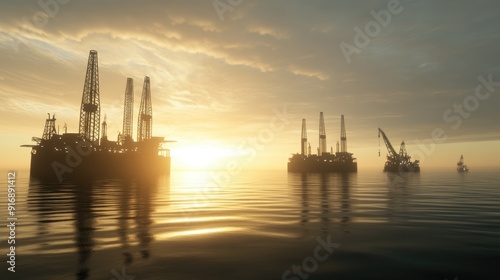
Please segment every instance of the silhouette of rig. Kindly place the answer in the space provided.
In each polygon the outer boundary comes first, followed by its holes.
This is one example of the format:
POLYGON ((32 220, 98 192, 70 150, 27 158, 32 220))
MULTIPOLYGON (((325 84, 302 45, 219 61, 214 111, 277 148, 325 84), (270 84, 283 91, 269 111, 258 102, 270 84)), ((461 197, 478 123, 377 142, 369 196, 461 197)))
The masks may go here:
POLYGON ((340 145, 337 141, 336 149, 336 153, 333 153, 333 148, 332 146, 330 152, 327 151, 326 133, 323 112, 320 112, 319 137, 319 146, 317 149, 317 154, 312 154, 310 143, 307 142, 307 137, 306 120, 302 119, 301 148, 301 153, 293 154, 288 163, 288 172, 357 172, 357 165, 356 158, 353 157, 353 154, 347 151, 347 141, 345 124, 343 114, 341 117, 341 124, 340 145))
POLYGON ((150 78, 145 76, 138 118, 137 141, 132 139, 133 121, 133 78, 127 78, 124 107, 123 126, 123 132, 119 133, 117 141, 109 141, 107 133, 106 115, 100 131, 100 118, 101 114, 100 103, 98 61, 97 51, 91 50, 89 56, 80 110, 79 133, 67 133, 67 128, 64 124, 64 133, 59 135, 55 125, 56 119, 54 115, 47 117, 42 138, 33 137, 34 145, 22 145, 22 147, 31 147, 31 157, 30 176, 39 179, 64 181, 99 176, 114 176, 156 174, 170 174, 170 152, 164 145, 167 141, 162 137, 152 137, 152 106, 151 99, 150 78))
MULTIPOLYGON (((411 156, 407 154, 405 143, 404 141, 401 142, 399 153, 396 152, 389 139, 383 130, 379 128, 378 130, 379 132, 379 147, 380 145, 380 135, 383 139, 388 151, 387 160, 384 166, 384 172, 420 172, 419 160, 411 161, 411 156)), ((380 149, 379 151, 379 157, 380 155, 380 149)))

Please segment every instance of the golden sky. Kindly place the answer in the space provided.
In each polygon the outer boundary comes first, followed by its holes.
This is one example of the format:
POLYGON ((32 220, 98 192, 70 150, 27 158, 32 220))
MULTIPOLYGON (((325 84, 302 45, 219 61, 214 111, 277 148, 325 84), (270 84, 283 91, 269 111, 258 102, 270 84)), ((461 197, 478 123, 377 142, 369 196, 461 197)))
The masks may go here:
POLYGON ((429 168, 452 169, 462 153, 470 168, 500 168, 500 62, 498 54, 500 43, 499 1, 358 1, 235 1, 116 1, 49 0, 41 1, 0 1, 0 127, 3 136, 0 140, 1 168, 28 168, 29 150, 18 145, 30 143, 31 136, 41 137, 47 113, 55 113, 60 130, 66 122, 69 132, 77 132, 81 97, 89 51, 95 49, 99 56, 101 115, 107 114, 108 135, 113 141, 122 129, 123 101, 127 77, 133 78, 135 86, 134 137, 143 78, 150 76, 153 107, 153 134, 178 141, 171 145, 174 169, 221 167, 234 160, 250 169, 285 169, 289 154, 300 151, 300 128, 302 117, 307 119, 309 141, 315 152, 318 142, 319 111, 325 114, 328 148, 339 139, 340 115, 345 114, 349 150, 358 158, 359 168, 382 168, 386 151, 381 142, 382 157, 378 157, 377 127, 384 129, 398 150, 400 141, 405 140, 410 154, 422 154, 422 170, 429 168), (428 144, 435 129, 441 129, 448 137, 439 144, 428 144))

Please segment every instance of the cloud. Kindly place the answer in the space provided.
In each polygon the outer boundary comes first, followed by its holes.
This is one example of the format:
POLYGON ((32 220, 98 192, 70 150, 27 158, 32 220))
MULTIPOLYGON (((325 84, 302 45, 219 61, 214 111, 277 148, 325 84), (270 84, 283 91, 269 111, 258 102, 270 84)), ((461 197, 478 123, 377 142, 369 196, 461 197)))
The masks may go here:
POLYGON ((290 72, 296 75, 303 75, 303 76, 316 78, 320 80, 327 80, 331 77, 329 75, 325 73, 321 73, 320 71, 305 69, 294 65, 290 65, 288 69, 290 72))
MULTIPOLYGON (((102 108, 108 111, 108 119, 118 125, 126 78, 134 77, 136 89, 135 103, 139 102, 143 76, 151 76, 155 114, 155 124, 183 133, 189 131, 185 123, 196 124, 196 129, 211 128, 216 123, 236 138, 267 118, 272 109, 286 103, 295 104, 299 115, 309 118, 321 111, 334 115, 342 113, 353 119, 352 130, 361 136, 368 127, 382 126, 407 133, 412 137, 426 137, 429 128, 446 125, 442 118, 443 112, 475 90, 478 75, 491 74, 500 81, 500 69, 496 58, 500 43, 500 35, 497 31, 500 21, 496 13, 500 6, 496 1, 402 1, 404 8, 361 53, 353 55, 352 63, 347 63, 339 47, 340 42, 354 43, 354 26, 362 26, 373 19, 370 10, 379 11, 387 6, 387 1, 360 2, 319 0, 315 1, 246 1, 225 14, 225 20, 221 21, 210 1, 133 1, 72 1, 59 6, 59 11, 42 25, 33 23, 33 16, 45 10, 36 2, 0 1, 0 62, 0 99, 6 104, 0 112, 6 118, 12 109, 19 115, 31 111, 38 118, 48 110, 60 112, 60 118, 76 124, 88 52, 92 49, 99 50, 102 108)), ((494 95, 466 120, 462 128, 453 132, 455 139, 496 139, 499 124, 492 121, 498 116, 499 96, 494 95)))

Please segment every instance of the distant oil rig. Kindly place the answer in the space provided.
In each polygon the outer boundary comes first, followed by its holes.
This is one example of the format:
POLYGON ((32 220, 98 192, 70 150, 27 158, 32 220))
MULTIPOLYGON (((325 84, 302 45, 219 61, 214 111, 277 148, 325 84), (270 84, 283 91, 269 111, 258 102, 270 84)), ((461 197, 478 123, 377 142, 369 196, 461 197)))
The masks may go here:
POLYGON ((347 151, 347 139, 344 119, 344 115, 341 115, 341 122, 340 145, 337 141, 336 149, 336 153, 333 153, 333 147, 330 148, 330 152, 327 151, 326 133, 323 112, 320 112, 319 137, 319 146, 317 150, 317 154, 312 154, 310 143, 307 142, 307 137, 306 120, 302 119, 301 148, 301 153, 293 154, 288 163, 288 172, 357 172, 357 165, 356 158, 353 157, 353 154, 347 151))
POLYGON ((31 156, 30 177, 46 180, 74 180, 96 176, 115 176, 147 174, 170 174, 170 150, 163 147, 166 142, 164 137, 152 137, 152 106, 151 99, 150 78, 145 76, 138 118, 137 141, 132 139, 133 121, 133 105, 134 95, 132 78, 127 78, 124 107, 123 126, 123 132, 119 133, 117 141, 109 141, 107 133, 107 124, 105 115, 100 132, 100 118, 101 114, 100 105, 98 59, 97 51, 91 50, 89 56, 80 110, 79 133, 67 133, 65 124, 63 134, 59 134, 55 124, 55 114, 47 117, 42 138, 36 137, 31 138, 37 145, 21 145, 31 148, 31 156))
MULTIPOLYGON (((394 149, 390 141, 383 130, 379 128, 378 130, 379 134, 378 133, 379 141, 379 147, 380 145, 380 136, 382 136, 388 151, 387 160, 384 166, 384 172, 420 172, 419 160, 411 161, 411 157, 407 153, 404 140, 402 141, 399 152, 398 154, 395 149, 394 149)), ((379 151, 379 157, 380 155, 380 149, 379 151)))
POLYGON ((457 171, 460 172, 467 172, 469 171, 468 167, 464 162, 464 158, 462 154, 458 162, 457 163, 457 171))

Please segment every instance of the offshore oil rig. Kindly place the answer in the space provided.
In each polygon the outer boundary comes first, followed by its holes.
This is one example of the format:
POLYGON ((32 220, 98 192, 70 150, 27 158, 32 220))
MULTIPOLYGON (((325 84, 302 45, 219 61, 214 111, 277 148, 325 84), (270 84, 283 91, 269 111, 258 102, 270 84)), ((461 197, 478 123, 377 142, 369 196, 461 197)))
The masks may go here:
POLYGON ((30 176, 38 179, 63 181, 68 180, 75 180, 97 176, 116 176, 150 174, 170 174, 170 150, 163 147, 166 142, 164 137, 152 137, 152 106, 151 99, 150 78, 146 76, 144 80, 138 118, 137 141, 132 139, 133 125, 133 106, 134 94, 132 78, 127 78, 125 94, 123 124, 123 132, 119 133, 117 141, 108 140, 106 115, 103 122, 101 131, 100 119, 101 115, 99 85, 98 58, 97 51, 91 50, 89 56, 80 110, 79 133, 67 133, 67 126, 65 125, 63 134, 59 134, 55 124, 56 120, 55 115, 49 116, 46 121, 42 137, 33 137, 34 145, 21 145, 31 148, 31 157, 30 176))
POLYGON ((356 158, 353 157, 353 154, 347 151, 347 139, 344 119, 344 115, 341 115, 341 122, 340 145, 337 141, 336 148, 336 153, 333 153, 333 147, 330 148, 330 152, 327 151, 326 133, 323 112, 320 112, 319 137, 319 146, 317 149, 317 154, 312 154, 310 143, 307 142, 307 137, 306 120, 302 119, 301 148, 301 153, 293 154, 288 163, 288 172, 357 172, 357 165, 356 158))
MULTIPOLYGON (((382 135, 383 139, 388 151, 387 160, 384 166, 383 172, 420 172, 419 160, 411 161, 411 157, 407 153, 404 140, 401 144, 399 152, 398 154, 395 149, 394 149, 390 141, 383 130, 379 128, 378 130, 379 134, 378 133, 379 141, 379 147, 380 145, 380 136, 382 135)), ((379 157, 380 155, 380 149, 379 151, 379 157)))
POLYGON ((468 167, 464 162, 464 158, 462 154, 458 162, 457 163, 457 171, 460 172, 467 172, 469 171, 468 167))

